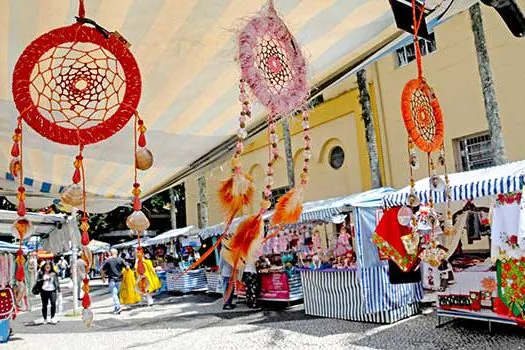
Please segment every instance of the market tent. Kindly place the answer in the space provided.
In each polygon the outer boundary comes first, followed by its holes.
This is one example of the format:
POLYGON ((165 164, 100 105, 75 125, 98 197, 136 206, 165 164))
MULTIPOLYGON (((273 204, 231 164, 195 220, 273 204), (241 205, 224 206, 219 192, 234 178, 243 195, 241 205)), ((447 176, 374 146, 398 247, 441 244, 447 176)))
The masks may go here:
MULTIPOLYGON (((504 165, 464 172, 449 174, 449 178, 452 191, 452 201, 458 201, 470 200, 482 197, 512 192, 521 190, 524 184, 525 172, 525 160, 523 160, 504 165)), ((444 191, 437 192, 429 190, 429 177, 416 182, 415 188, 417 196, 422 203, 427 203, 431 197, 435 203, 444 203, 446 199, 444 191)), ((400 190, 386 195, 383 198, 384 205, 388 207, 407 205, 410 193, 410 187, 408 186, 400 190)))
MULTIPOLYGON (((116 30, 128 40, 141 69, 143 92, 139 109, 148 127, 149 148, 155 153, 154 168, 139 178, 146 197, 182 179, 186 175, 224 157, 232 143, 238 119, 238 68, 235 62, 235 34, 247 18, 261 8, 266 0, 217 0, 213 1, 133 0, 118 1, 86 0, 86 15, 111 31, 116 30)), ((309 61, 309 81, 315 95, 327 87, 411 39, 409 35, 397 30, 388 0, 276 0, 276 7, 296 37, 309 61)), ((10 86, 14 65, 25 47, 38 36, 52 29, 70 24, 77 12, 77 1, 50 0, 46 1, 20 0, 0 2, 0 131, 0 144, 5 151, 0 154, 0 175, 4 195, 13 200, 18 185, 8 173, 9 155, 12 134, 18 114, 13 103, 10 86)), ((106 211, 130 200, 133 180, 132 125, 128 125, 114 137, 84 150, 90 213, 106 211)), ((78 149, 49 142, 29 128, 24 128, 24 164, 29 207, 43 207, 55 199, 62 188, 71 182, 72 160, 78 149)), ((433 28, 472 4, 475 0, 427 0, 428 9, 433 9, 427 19, 429 27, 433 28)), ((263 109, 255 105, 249 126, 252 130, 262 121, 263 109)))
MULTIPOLYGON (((41 236, 47 236, 52 233, 63 229, 67 220, 66 216, 59 214, 49 214, 31 213, 27 213, 26 217, 33 225, 34 231, 33 229, 32 235, 41 236)), ((0 210, 0 236, 11 236, 13 223, 18 217, 17 211, 0 210)))
POLYGON ((192 226, 182 228, 170 230, 148 240, 144 245, 152 245, 169 243, 171 241, 175 238, 182 236, 196 235, 198 232, 198 230, 192 226))
POLYGON ((103 252, 105 251, 109 251, 110 247, 110 244, 108 243, 96 240, 91 240, 88 246, 88 248, 90 248, 93 253, 103 252))
MULTIPOLYGON (((111 246, 111 248, 120 249, 126 248, 137 247, 138 245, 138 240, 136 239, 133 240, 121 243, 111 246)), ((141 245, 148 245, 148 239, 141 239, 141 245)))
MULTIPOLYGON (((18 244, 13 244, 1 241, 0 242, 0 252, 16 253, 19 249, 20 248, 18 244)), ((23 246, 22 249, 25 255, 28 251, 27 247, 23 246)))

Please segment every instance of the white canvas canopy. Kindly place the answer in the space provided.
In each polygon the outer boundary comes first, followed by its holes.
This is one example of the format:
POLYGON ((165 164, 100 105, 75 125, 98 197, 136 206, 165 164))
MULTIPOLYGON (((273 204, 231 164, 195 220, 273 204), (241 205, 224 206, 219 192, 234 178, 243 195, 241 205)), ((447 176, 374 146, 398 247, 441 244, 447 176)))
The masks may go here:
POLYGON ((183 227, 185 228, 174 229, 170 230, 152 238, 147 241, 147 245, 152 245, 169 243, 169 242, 174 240, 175 238, 183 236, 196 235, 198 234, 198 230, 193 226, 183 227))
MULTIPOLYGON (((87 16, 111 31, 117 30, 128 40, 141 70, 143 89, 139 110, 148 127, 148 143, 155 156, 154 167, 140 177, 144 196, 149 195, 183 179, 185 175, 225 156, 231 137, 236 131, 239 107, 238 98, 239 71, 235 59, 235 34, 247 19, 264 5, 265 0, 215 0, 211 1, 183 0, 85 0, 87 16)), ((388 0, 276 0, 275 5, 308 58, 310 86, 315 93, 390 51, 411 37, 396 28, 388 0)), ((0 131, 0 180, 0 185, 12 201, 18 184, 10 179, 8 167, 12 133, 18 114, 12 99, 11 84, 14 65, 25 47, 38 36, 52 29, 73 23, 78 7, 77 1, 41 0, 0 1, 0 131)), ((90 195, 88 207, 89 212, 103 212, 129 201, 133 175, 133 149, 132 126, 128 125, 114 137, 86 148, 84 154, 88 191, 90 195)), ((71 182, 72 164, 77 148, 52 143, 25 126, 24 133, 24 148, 25 183, 31 198, 27 199, 29 207, 43 207, 58 197, 59 190, 71 182)), ((430 28, 440 24, 454 14, 467 8, 474 0, 438 0, 427 3, 436 7, 426 20, 430 28)), ((263 110, 255 106, 251 126, 261 122, 263 110)))

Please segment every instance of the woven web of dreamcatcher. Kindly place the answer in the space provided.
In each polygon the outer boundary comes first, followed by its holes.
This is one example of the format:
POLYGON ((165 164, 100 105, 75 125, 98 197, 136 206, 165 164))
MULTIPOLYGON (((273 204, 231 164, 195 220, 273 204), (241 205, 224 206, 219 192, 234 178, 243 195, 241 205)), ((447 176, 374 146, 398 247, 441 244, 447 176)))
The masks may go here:
POLYGON ((426 142, 433 143, 436 135, 436 121, 429 97, 420 88, 413 91, 410 104, 412 120, 422 139, 426 142))
POLYGON ((249 85, 253 93, 261 103, 269 109, 272 114, 284 114, 299 108, 304 105, 309 93, 306 75, 306 63, 302 53, 289 30, 277 14, 273 8, 268 11, 252 18, 243 29, 238 37, 239 51, 239 60, 243 80, 249 85))
POLYGON ((40 57, 32 72, 30 82, 30 91, 33 102, 43 117, 62 127, 74 129, 91 127, 104 122, 116 112, 124 98, 126 87, 124 72, 120 64, 113 54, 100 46, 90 43, 69 42, 54 47, 40 57))
POLYGON ((290 86, 289 82, 293 79, 293 73, 290 67, 290 61, 281 42, 277 40, 272 36, 267 34, 263 37, 258 37, 258 44, 256 48, 256 54, 255 63, 257 67, 262 73, 264 78, 267 82, 267 86, 271 94, 278 94, 284 92, 288 92, 290 86))

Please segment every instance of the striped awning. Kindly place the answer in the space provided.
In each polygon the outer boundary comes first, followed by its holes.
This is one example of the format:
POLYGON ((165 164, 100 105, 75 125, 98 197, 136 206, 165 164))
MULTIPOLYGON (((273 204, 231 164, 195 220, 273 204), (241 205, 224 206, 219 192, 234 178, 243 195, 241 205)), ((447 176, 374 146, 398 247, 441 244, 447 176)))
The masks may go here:
MULTIPOLYGON (((197 159, 215 149, 235 133, 238 116, 238 69, 235 59, 235 34, 245 21, 265 4, 265 0, 148 0, 85 0, 87 16, 109 30, 121 33, 129 42, 141 70, 143 89, 139 110, 148 127, 148 144, 155 157, 154 168, 140 176, 140 182, 145 196, 165 188, 197 159)), ((375 53, 384 54, 409 37, 396 29, 388 0, 275 0, 275 6, 297 38, 309 61, 309 79, 313 89, 323 86, 346 67, 353 67, 349 73, 376 58, 375 53)), ((72 23, 77 12, 77 1, 51 0, 0 1, 0 131, 0 177, 3 189, 12 196, 18 185, 8 174, 9 154, 12 133, 18 115, 12 99, 11 82, 14 65, 25 47, 38 36, 52 29, 72 23)), ((130 200, 133 180, 133 128, 129 125, 112 138, 86 148, 84 155, 89 198, 88 210, 95 212, 107 211, 130 200)), ((60 190, 71 182, 73 158, 78 149, 52 143, 30 129, 24 128, 24 165, 29 197, 26 202, 29 207, 40 207, 57 198, 60 190)), ((440 5, 427 18, 431 28, 472 4, 475 0, 436 0, 431 3, 440 5)), ((254 106, 252 125, 263 118, 262 109, 254 106)))
MULTIPOLYGON (((459 173, 449 174, 449 178, 452 191, 452 201, 461 201, 470 200, 482 197, 508 193, 510 192, 519 191, 523 188, 525 176, 525 160, 499 166, 459 173)), ((428 203, 431 197, 435 203, 442 203, 446 201, 445 191, 437 192, 429 190, 429 177, 416 182, 415 188, 417 196, 422 203, 428 203)), ((387 194, 383 198, 384 206, 389 207, 407 205, 410 193, 410 187, 408 186, 400 190, 387 194)))

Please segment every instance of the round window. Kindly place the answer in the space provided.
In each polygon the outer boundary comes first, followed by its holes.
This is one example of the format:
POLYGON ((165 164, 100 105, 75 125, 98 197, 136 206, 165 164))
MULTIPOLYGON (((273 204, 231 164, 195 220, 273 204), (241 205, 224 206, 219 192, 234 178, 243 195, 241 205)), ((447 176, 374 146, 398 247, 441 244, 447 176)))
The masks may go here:
POLYGON ((336 146, 330 151, 329 158, 329 162, 332 168, 337 169, 341 168, 344 162, 344 158, 345 156, 344 151, 341 146, 336 146))

